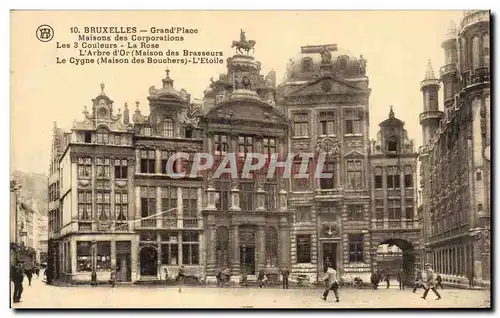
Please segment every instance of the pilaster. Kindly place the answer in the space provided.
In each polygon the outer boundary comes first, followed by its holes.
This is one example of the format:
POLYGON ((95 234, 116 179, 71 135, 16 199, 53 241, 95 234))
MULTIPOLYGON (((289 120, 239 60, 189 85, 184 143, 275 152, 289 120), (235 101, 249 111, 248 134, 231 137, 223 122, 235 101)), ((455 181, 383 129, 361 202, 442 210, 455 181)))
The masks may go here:
POLYGON ((260 225, 258 226, 257 227, 257 245, 258 243, 257 250, 257 267, 256 271, 265 267, 266 261, 266 255, 265 250, 266 246, 265 237, 266 232, 265 231, 265 226, 261 225, 260 225))
POLYGON ((230 239, 231 245, 231 272, 232 276, 238 276, 240 273, 240 269, 239 248, 240 245, 239 240, 239 229, 237 224, 233 224, 232 226, 231 224, 231 241, 230 239))

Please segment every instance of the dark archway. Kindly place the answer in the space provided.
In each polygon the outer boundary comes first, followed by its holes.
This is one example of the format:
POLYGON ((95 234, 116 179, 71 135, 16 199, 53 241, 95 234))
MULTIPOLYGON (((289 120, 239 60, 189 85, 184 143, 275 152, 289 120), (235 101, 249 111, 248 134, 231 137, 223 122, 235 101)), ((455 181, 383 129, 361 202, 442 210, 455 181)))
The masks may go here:
POLYGON ((377 252, 377 268, 380 273, 384 275, 389 274, 394 280, 398 272, 403 269, 405 281, 412 280, 415 272, 415 250, 412 243, 404 239, 393 238, 384 240, 378 245, 377 252))
POLYGON ((146 276, 157 276, 158 260, 158 253, 156 248, 150 246, 146 246, 141 249, 140 254, 140 274, 146 276))

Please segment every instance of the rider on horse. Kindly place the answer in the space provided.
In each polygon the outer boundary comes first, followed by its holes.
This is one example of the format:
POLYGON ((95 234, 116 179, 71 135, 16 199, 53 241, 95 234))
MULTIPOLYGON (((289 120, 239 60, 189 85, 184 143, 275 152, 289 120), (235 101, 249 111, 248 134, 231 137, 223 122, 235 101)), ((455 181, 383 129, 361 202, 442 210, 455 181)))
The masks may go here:
POLYGON ((246 38, 245 31, 242 30, 244 29, 240 29, 240 43, 242 46, 246 46, 248 44, 246 38))

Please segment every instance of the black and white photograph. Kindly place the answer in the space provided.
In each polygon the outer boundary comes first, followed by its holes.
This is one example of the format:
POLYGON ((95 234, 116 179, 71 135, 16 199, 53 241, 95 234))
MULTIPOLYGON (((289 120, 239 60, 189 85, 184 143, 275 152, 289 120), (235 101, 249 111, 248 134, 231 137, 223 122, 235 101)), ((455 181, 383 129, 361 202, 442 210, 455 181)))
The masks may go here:
POLYGON ((288 309, 350 309, 491 308, 492 273, 491 230, 491 149, 492 143, 490 87, 491 71, 490 10, 302 11, 177 11, 155 10, 104 11, 10 10, 10 309, 183 309, 205 308, 288 309))

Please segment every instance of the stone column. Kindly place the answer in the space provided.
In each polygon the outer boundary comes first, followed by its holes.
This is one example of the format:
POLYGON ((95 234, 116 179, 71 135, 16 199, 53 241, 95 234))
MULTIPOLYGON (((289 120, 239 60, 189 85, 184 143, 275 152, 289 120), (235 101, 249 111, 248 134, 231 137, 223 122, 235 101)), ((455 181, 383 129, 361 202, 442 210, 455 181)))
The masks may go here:
POLYGON ((207 238, 205 246, 207 251, 206 272, 207 275, 215 275, 216 257, 215 249, 216 239, 216 225, 211 223, 208 227, 206 235, 207 238))
POLYGON ((241 211, 241 209, 239 205, 240 201, 239 194, 240 191, 238 187, 238 183, 236 182, 235 181, 232 185, 230 192, 231 198, 231 207, 228 209, 231 211, 241 211))
POLYGON ((258 273, 258 270, 265 267, 266 261, 266 243, 265 238, 266 240, 265 233, 266 235, 265 226, 260 224, 257 228, 257 266, 256 270, 258 273))
POLYGON ((141 217, 141 187, 137 186, 136 188, 135 186, 135 209, 136 215, 135 213, 135 218, 138 219, 141 217))
POLYGON ((137 173, 140 173, 141 171, 140 166, 141 168, 141 160, 140 151, 141 151, 140 149, 136 149, 135 151, 136 157, 136 169, 135 169, 137 173))
POLYGON ((240 273, 240 256, 239 254, 240 250, 239 233, 239 229, 237 224, 232 224, 234 225, 231 225, 231 263, 230 268, 231 266, 231 272, 232 276, 238 276, 240 273))
POLYGON ((116 242, 113 238, 110 242, 111 246, 111 268, 117 269, 116 268, 116 242))
POLYGON ((177 189, 177 214, 177 228, 182 229, 183 227, 183 188, 179 187, 177 189))
POLYGON ((279 247, 278 245, 279 252, 279 261, 280 267, 288 266, 288 267, 291 272, 290 245, 290 226, 288 222, 286 217, 282 217, 280 221, 279 234, 279 247))
POLYGON ((161 153, 160 149, 156 148, 154 151, 155 155, 155 173, 157 174, 161 174, 162 171, 161 166, 161 153))
POLYGON ((161 228, 162 226, 162 218, 165 216, 162 214, 158 214, 162 212, 162 199, 161 187, 156 187, 156 212, 158 215, 156 217, 156 228, 161 228))

